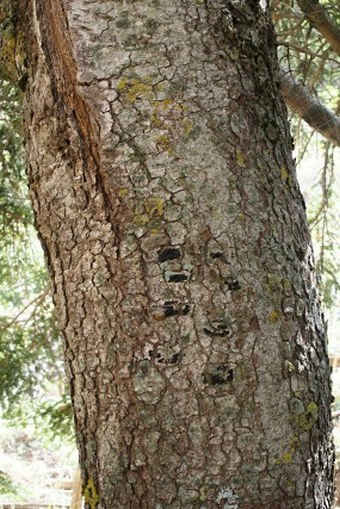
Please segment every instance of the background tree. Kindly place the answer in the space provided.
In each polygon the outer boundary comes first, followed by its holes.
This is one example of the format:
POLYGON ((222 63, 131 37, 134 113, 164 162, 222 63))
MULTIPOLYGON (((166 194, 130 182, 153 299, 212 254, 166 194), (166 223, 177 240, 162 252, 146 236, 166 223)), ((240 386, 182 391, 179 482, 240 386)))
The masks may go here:
MULTIPOLYGON (((134 77, 127 79, 127 83, 121 82, 117 82, 118 90, 121 94, 124 101, 124 94, 131 94, 127 96, 128 103, 130 103, 129 99, 134 99, 130 102, 134 103, 143 98, 143 95, 146 95, 149 87, 149 93, 151 93, 150 88, 151 84, 142 82, 143 83, 134 82, 135 78, 134 77), (127 91, 124 91, 126 87, 127 91)), ((144 217, 145 221, 147 217, 151 221, 157 218, 157 214, 159 214, 159 219, 164 215, 159 213, 162 212, 162 203, 158 201, 152 201, 152 203, 147 204, 141 212, 140 216, 144 217), (153 214, 156 217, 152 217, 153 214)), ((170 146, 166 147, 164 144, 170 142, 168 135, 164 133, 160 135, 163 139, 159 139, 159 147, 163 149, 163 152, 167 152, 171 156, 168 150, 170 146)), ((307 412, 308 418, 308 423, 310 418, 313 422, 313 416, 312 407, 307 406, 304 412, 307 412)), ((156 110, 155 115, 156 115, 154 119, 156 123, 153 128, 157 129, 157 121, 163 121, 163 118, 156 110), (160 118, 157 117, 160 116, 160 118)), ((238 162, 240 167, 247 167, 242 165, 242 153, 236 154, 236 158, 238 162)), ((295 446, 293 446, 286 451, 288 456, 292 455, 295 450, 295 446)), ((165 113, 172 114, 172 108, 170 104, 169 104, 165 113)), ((181 120, 186 120, 186 116, 182 110, 181 116, 179 113, 178 115, 181 120)), ((159 130, 167 131, 167 128, 161 129, 162 126, 158 125, 159 130)), ((147 96, 145 101, 149 102, 151 101, 147 96)), ((72 101, 76 96, 72 96, 73 92, 71 90, 72 101)), ((175 118, 170 120, 172 121, 179 120, 175 118)), ((211 380, 213 380, 213 375, 210 374, 211 380)), ((165 104, 163 99, 161 99, 162 104, 165 104)), ((314 409, 314 419, 315 417, 315 406, 314 409)), ((61 71, 66 71, 62 67, 61 71)), ((121 198, 126 195, 125 194, 122 195, 121 198)), ((143 225, 139 225, 140 229, 143 225)), ((269 136, 268 131, 266 136, 269 136)), ((232 497, 232 496, 229 492, 229 496, 232 497)), ((124 192, 125 193, 125 188, 123 188, 124 192)), ((152 83, 152 87, 155 85, 152 83)), ((157 102, 160 99, 156 99, 157 102)), ((168 121, 167 117, 165 121, 168 121)), ((269 126, 269 132, 271 129, 269 126)), ((168 116, 164 114, 165 117, 168 116)), ((189 125, 187 127, 189 130, 189 125)), ((307 416, 304 415, 303 418, 307 416)), ((280 459, 277 460, 280 462, 280 459)), ((146 224, 149 222, 148 220, 146 224)))

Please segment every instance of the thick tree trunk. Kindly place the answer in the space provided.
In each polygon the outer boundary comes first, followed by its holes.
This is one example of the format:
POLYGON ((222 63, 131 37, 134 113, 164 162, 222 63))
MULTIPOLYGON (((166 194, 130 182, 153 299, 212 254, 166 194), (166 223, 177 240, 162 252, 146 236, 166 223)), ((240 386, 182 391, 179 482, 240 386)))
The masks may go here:
POLYGON ((23 15, 29 75, 27 90, 27 130, 30 185, 38 229, 46 252, 60 328, 65 340, 65 355, 71 385, 86 504, 89 509, 133 508, 324 509, 331 505, 330 387, 324 328, 319 307, 303 201, 297 185, 284 106, 278 88, 277 66, 271 26, 256 1, 195 0, 28 0, 23 15))

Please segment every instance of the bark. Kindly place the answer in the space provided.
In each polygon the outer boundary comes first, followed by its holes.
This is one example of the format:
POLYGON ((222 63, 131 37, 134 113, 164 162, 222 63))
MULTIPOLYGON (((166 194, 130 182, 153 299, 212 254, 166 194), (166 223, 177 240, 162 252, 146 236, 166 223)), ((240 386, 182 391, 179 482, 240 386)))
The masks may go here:
POLYGON ((29 0, 22 13, 26 41, 28 68, 26 123, 30 186, 36 219, 50 271, 58 321, 65 340, 65 356, 72 394, 86 508, 144 508, 325 509, 331 506, 332 447, 330 441, 330 391, 325 332, 316 289, 312 254, 303 204, 292 160, 286 112, 280 93, 272 27, 256 2, 207 1, 29 0))
POLYGON ((318 0, 297 0, 297 3, 302 11, 313 26, 320 32, 330 45, 335 52, 340 56, 340 27, 331 19, 326 10, 318 0))
POLYGON ((284 69, 280 69, 281 88, 283 96, 288 107, 301 118, 333 144, 340 147, 340 117, 336 115, 318 101, 317 97, 312 96, 308 89, 303 85, 296 82, 288 71, 284 69))

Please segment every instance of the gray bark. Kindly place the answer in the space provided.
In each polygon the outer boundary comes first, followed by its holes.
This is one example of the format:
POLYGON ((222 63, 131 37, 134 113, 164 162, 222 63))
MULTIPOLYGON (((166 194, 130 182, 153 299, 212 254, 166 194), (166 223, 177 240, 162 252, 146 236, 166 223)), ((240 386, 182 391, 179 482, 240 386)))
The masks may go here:
POLYGON ((304 208, 293 165, 286 111, 280 94, 272 28, 256 1, 196 1, 28 0, 21 14, 28 64, 26 123, 30 186, 37 225, 48 262, 59 324, 65 340, 65 358, 71 387, 86 504, 89 509, 135 508, 324 509, 331 507, 332 448, 330 438, 330 389, 324 325, 319 307, 310 242, 304 208))

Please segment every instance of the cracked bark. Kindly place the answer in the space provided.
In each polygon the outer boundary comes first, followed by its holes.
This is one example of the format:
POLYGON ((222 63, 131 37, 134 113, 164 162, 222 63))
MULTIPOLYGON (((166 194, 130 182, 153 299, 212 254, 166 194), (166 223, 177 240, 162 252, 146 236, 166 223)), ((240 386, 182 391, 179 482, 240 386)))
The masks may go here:
POLYGON ((296 180, 285 108, 281 98, 271 25, 255 2, 189 1, 29 0, 20 3, 29 74, 26 96, 26 125, 30 187, 37 225, 49 267, 59 325, 65 341, 65 358, 71 387, 86 506, 91 509, 199 507, 237 509, 325 509, 331 506, 332 449, 330 439, 330 390, 324 326, 320 312, 303 202, 296 180))

